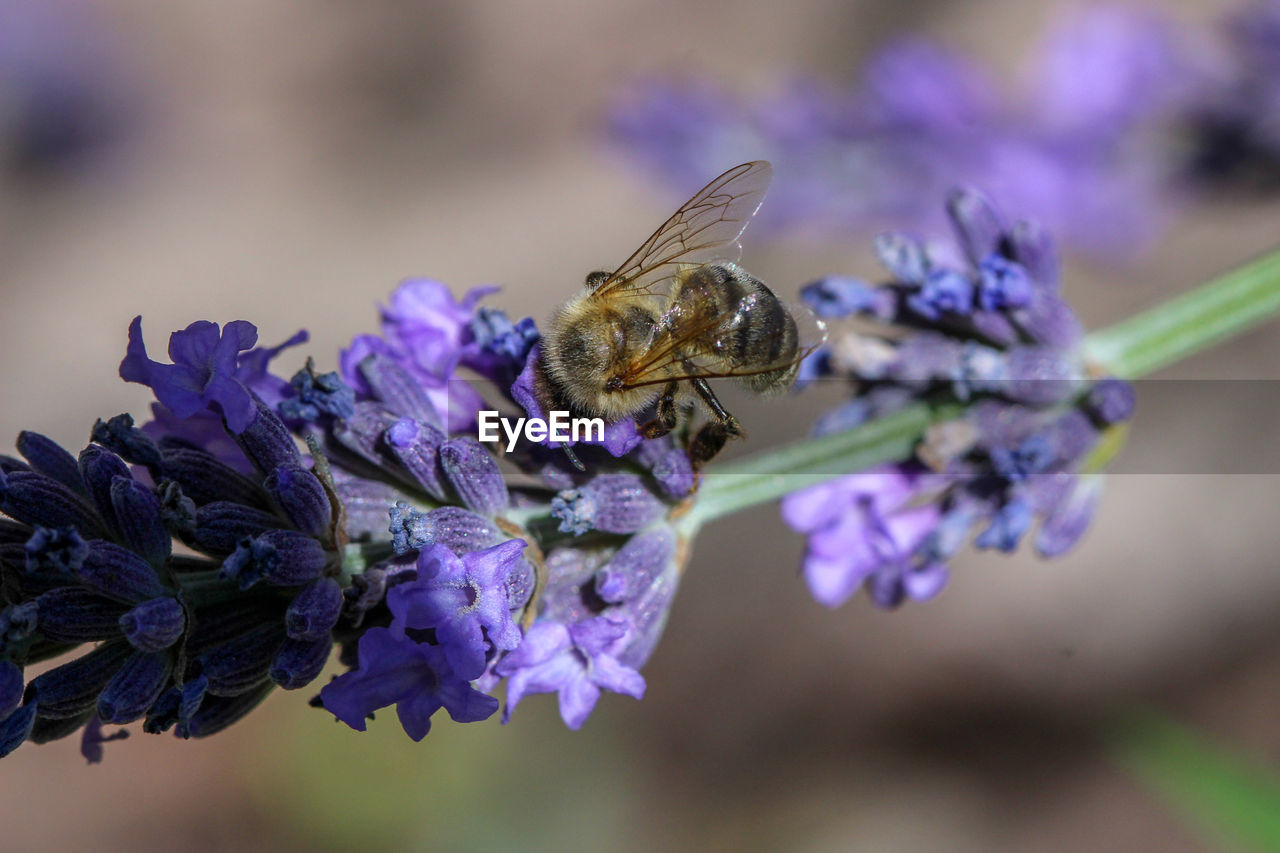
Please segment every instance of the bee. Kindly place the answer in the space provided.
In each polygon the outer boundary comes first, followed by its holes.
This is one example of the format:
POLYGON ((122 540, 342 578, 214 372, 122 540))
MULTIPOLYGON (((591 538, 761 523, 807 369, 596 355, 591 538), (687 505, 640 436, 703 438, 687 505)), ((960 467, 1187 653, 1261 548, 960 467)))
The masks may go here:
POLYGON ((808 310, 785 306, 764 282, 737 266, 739 239, 762 202, 773 172, 770 163, 756 160, 732 168, 710 182, 679 209, 616 270, 589 273, 583 290, 558 308, 544 337, 535 390, 546 410, 567 409, 573 416, 600 417, 608 423, 653 412, 652 419, 637 423, 645 438, 656 438, 674 430, 680 414, 700 400, 712 416, 688 445, 695 467, 714 457, 729 439, 745 435, 737 419, 725 410, 706 380, 729 377, 759 396, 778 394, 790 388, 802 360, 825 340, 825 328, 808 310))

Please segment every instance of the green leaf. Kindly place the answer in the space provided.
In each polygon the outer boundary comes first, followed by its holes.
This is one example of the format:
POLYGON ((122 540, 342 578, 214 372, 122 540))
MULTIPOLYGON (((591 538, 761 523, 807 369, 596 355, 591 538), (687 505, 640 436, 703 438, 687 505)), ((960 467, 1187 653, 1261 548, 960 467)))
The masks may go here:
POLYGON ((1113 761, 1198 827, 1215 842, 1230 849, 1269 851, 1280 850, 1280 776, 1273 770, 1254 764, 1242 755, 1211 743, 1195 732, 1153 712, 1134 715, 1123 724, 1112 750, 1113 761))

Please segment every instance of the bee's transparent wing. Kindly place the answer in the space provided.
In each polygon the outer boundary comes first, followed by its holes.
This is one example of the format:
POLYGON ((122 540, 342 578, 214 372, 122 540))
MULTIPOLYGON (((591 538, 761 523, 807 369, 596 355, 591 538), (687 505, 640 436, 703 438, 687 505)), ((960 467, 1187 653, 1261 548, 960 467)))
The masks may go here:
POLYGON ((772 176, 772 166, 766 161, 752 161, 732 168, 709 183, 678 210, 625 262, 594 290, 592 295, 597 298, 618 297, 630 292, 652 293, 656 285, 674 278, 682 265, 699 265, 714 260, 736 261, 740 253, 738 241, 761 204, 772 176))
MULTIPOLYGON (((805 305, 798 303, 783 303, 796 325, 797 345, 793 352, 763 363, 738 366, 727 363, 723 356, 706 346, 706 339, 710 333, 732 334, 741 324, 751 322, 749 306, 740 305, 731 322, 726 323, 723 316, 701 317, 682 324, 678 318, 668 325, 679 330, 655 340, 643 358, 630 365, 622 381, 625 389, 700 378, 748 377, 795 366, 825 343, 827 335, 826 324, 805 305)), ((658 323, 660 328, 668 318, 665 314, 658 323)), ((669 314, 679 309, 676 305, 669 314)))

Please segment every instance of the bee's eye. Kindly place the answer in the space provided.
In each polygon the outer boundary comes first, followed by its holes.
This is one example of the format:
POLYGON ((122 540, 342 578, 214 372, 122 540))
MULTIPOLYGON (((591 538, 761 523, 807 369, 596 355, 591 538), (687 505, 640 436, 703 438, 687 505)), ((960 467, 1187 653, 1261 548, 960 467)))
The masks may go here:
POLYGON ((588 274, 585 280, 585 285, 588 290, 593 291, 610 278, 610 273, 605 271, 595 271, 588 274))

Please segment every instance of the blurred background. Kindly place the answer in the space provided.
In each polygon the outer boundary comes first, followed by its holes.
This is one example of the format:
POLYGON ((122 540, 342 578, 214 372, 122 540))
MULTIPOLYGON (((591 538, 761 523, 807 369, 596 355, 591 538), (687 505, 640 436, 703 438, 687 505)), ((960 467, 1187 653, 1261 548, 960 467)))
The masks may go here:
MULTIPOLYGON (((19 750, 0 769, 0 819, 7 849, 373 849, 1202 850, 1205 841, 1109 761, 1103 742, 1114 714, 1152 706, 1273 763, 1280 761, 1280 534, 1274 424, 1280 416, 1280 340, 1273 325, 1140 383, 1138 419, 1091 533, 1063 560, 968 554, 939 600, 884 614, 861 598, 833 613, 812 602, 796 574, 802 544, 767 507, 712 526, 699 539, 664 641, 649 665, 643 703, 609 694, 581 733, 565 731, 550 696, 526 701, 509 726, 438 723, 428 740, 413 745, 385 713, 361 736, 306 704, 307 695, 277 693, 245 721, 207 742, 135 735, 88 769, 71 739, 19 750)), ((881 196, 917 194, 904 205, 852 211, 805 205, 805 146, 750 110, 825 85, 797 122, 838 107, 883 46, 908 35, 928 37, 976 65, 1003 106, 975 97, 977 119, 1005 123, 1038 146, 1055 127, 1031 73, 1065 7, 1000 0, 901 3, 878 0, 763 2, 422 2, 310 3, 265 0, 159 5, 131 0, 0 0, 0 436, 31 428, 78 448, 96 417, 146 412, 149 391, 117 379, 129 319, 141 312, 151 348, 194 319, 251 319, 270 344, 305 326, 322 369, 353 334, 375 330, 378 305, 402 277, 433 276, 456 288, 501 283, 496 305, 540 320, 594 268, 615 266, 704 181, 741 160, 772 156, 787 215, 748 233, 744 263, 784 295, 828 272, 877 277, 868 234, 942 205, 930 181, 897 190, 873 167, 834 188, 852 194, 870 174, 881 196), (662 138, 636 86, 670 80, 711 94, 727 119, 667 110, 662 138), (667 154, 707 135, 718 143, 679 162, 702 177, 684 177, 667 154)), ((1222 187, 1181 180, 1198 162, 1186 115, 1114 143, 1106 157, 1120 179, 1143 171, 1149 221, 1121 241, 1067 240, 1065 290, 1090 328, 1104 325, 1275 246, 1280 233, 1280 199, 1254 160, 1222 187)), ((1189 48, 1192 84, 1237 74, 1217 1, 1161 3, 1158 15, 1189 48)), ((774 405, 729 395, 756 448, 799 436, 840 392, 825 389, 774 405)), ((1065 54, 1059 73, 1093 93, 1112 80, 1089 58, 1065 54)), ((995 179, 1015 201, 1041 201, 1016 169, 995 179)), ((1145 77, 1115 103, 1148 103, 1145 77)), ((1060 200, 1033 211, 1067 227, 1060 200)), ((301 364, 292 351, 278 363, 286 376, 301 364)))

